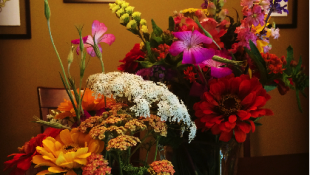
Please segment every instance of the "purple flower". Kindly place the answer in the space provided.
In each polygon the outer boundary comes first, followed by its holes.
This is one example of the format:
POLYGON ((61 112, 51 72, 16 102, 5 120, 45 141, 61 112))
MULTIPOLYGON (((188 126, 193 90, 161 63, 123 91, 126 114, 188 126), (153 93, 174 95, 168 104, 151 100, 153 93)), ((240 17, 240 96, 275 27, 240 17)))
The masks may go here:
POLYGON ((204 3, 201 4, 201 8, 203 9, 207 9, 208 5, 208 0, 204 0, 204 3))
POLYGON ((202 34, 199 31, 195 30, 192 32, 193 31, 174 32, 173 35, 180 40, 178 41, 173 42, 169 50, 172 56, 176 56, 181 53, 183 52, 183 57, 182 64, 198 64, 206 60, 211 59, 214 55, 214 50, 212 49, 203 48, 200 44, 202 43, 206 44, 210 44, 212 43, 212 39, 202 34))
MULTIPOLYGON (((205 61, 200 65, 202 66, 206 66, 211 67, 211 76, 217 78, 221 78, 231 74, 232 72, 232 70, 230 68, 226 67, 220 67, 226 64, 224 63, 219 62, 212 60, 214 59, 210 59, 205 61)), ((227 51, 223 51, 217 50, 215 51, 215 55, 231 60, 231 57, 227 51)))
MULTIPOLYGON (((286 9, 284 8, 287 8, 287 4, 283 6, 280 5, 282 4, 280 4, 282 0, 275 0, 273 4, 273 1, 271 1, 271 6, 270 4, 271 8, 271 11, 274 12, 281 14, 283 13, 281 12, 284 12, 288 14, 290 12, 286 9)), ((288 2, 288 0, 284 0, 284 2, 288 2)))

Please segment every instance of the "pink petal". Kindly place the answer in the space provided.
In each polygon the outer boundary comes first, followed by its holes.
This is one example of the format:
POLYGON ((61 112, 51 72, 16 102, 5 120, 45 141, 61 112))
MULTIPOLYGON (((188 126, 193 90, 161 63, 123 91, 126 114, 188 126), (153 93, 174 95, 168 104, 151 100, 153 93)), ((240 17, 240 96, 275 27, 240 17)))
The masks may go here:
POLYGON ((104 35, 100 38, 99 42, 103 42, 108 44, 111 45, 115 40, 115 36, 112 34, 106 34, 104 35))
MULTIPOLYGON (((90 35, 88 35, 87 38, 86 43, 90 45, 94 45, 93 37, 90 35)), ((99 43, 97 42, 96 42, 97 44, 99 43)), ((84 44, 84 46, 85 46, 85 45, 84 44)))
POLYGON ((210 44, 212 43, 212 39, 200 33, 200 32, 196 30, 194 32, 193 30, 191 41, 191 45, 193 45, 191 46, 196 45, 201 43, 210 44))
POLYGON ((182 32, 174 32, 173 35, 177 38, 188 43, 190 43, 190 40, 192 35, 192 31, 184 31, 182 32))
MULTIPOLYGON (((182 52, 186 49, 186 47, 183 41, 177 41, 173 42, 169 50, 169 51, 172 56, 176 56, 182 52)), ((175 33, 177 33, 176 31, 175 33)))
MULTIPOLYGON (((80 39, 74 39, 76 40, 72 40, 71 43, 74 44, 79 44, 80 43, 80 39)), ((84 43, 85 43, 88 37, 89 36, 86 36, 82 38, 83 42, 84 43)))
POLYGON ((206 60, 212 59, 212 58, 214 55, 215 54, 214 49, 211 49, 196 47, 190 49, 192 53, 194 56, 194 62, 191 64, 197 64, 201 63, 206 60))
POLYGON ((211 76, 217 78, 221 78, 231 74, 232 72, 232 70, 230 68, 226 67, 211 67, 211 76))
POLYGON ((103 24, 105 23, 100 23, 99 21, 95 20, 94 21, 92 25, 92 36, 95 36, 95 41, 97 41, 98 43, 99 38, 107 31, 107 27, 103 24))

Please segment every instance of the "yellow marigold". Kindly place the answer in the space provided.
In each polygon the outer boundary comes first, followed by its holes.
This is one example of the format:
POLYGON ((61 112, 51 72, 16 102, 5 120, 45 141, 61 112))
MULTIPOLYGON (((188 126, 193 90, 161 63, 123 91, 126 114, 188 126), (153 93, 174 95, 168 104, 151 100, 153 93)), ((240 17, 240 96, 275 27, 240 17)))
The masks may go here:
POLYGON ((55 138, 51 137, 48 137, 42 141, 44 147, 37 146, 36 149, 40 155, 36 155, 32 158, 32 162, 37 165, 34 168, 42 166, 48 166, 49 168, 38 173, 37 175, 51 174, 56 173, 64 173, 67 175, 76 175, 73 169, 79 168, 87 163, 87 159, 92 153, 96 154, 102 152, 104 146, 104 142, 97 140, 91 139, 90 135, 79 132, 77 128, 75 128, 70 131, 68 129, 61 131, 59 135, 55 138))
POLYGON ((109 151, 111 149, 117 149, 123 151, 128 149, 129 147, 136 146, 137 143, 140 142, 141 142, 139 138, 132 136, 125 135, 121 135, 113 139, 111 139, 108 143, 108 145, 106 149, 109 151))
POLYGON ((126 128, 132 131, 133 132, 138 130, 142 130, 146 129, 146 125, 142 123, 137 119, 133 119, 129 121, 125 124, 125 128, 126 128))
POLYGON ((152 127, 154 130, 154 132, 160 133, 161 136, 167 136, 167 123, 166 125, 165 121, 161 121, 161 118, 155 115, 152 115, 151 113, 150 117, 143 119, 143 121, 148 123, 148 125, 152 127))

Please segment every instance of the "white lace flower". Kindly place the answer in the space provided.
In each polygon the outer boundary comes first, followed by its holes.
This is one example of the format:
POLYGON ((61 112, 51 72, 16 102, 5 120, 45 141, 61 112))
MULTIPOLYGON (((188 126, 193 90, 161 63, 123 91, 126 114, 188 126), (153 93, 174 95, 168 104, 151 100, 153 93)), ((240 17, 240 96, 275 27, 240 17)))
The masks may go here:
POLYGON ((157 114, 161 119, 163 121, 168 121, 180 123, 183 122, 188 130, 190 131, 189 138, 189 142, 195 137, 196 131, 196 127, 195 123, 191 121, 190 116, 184 103, 181 101, 171 92, 168 89, 164 84, 160 83, 156 84, 151 81, 146 81, 141 77, 137 75, 127 73, 115 72, 112 72, 104 74, 101 73, 92 75, 88 78, 87 83, 87 87, 94 91, 95 95, 101 94, 105 96, 109 96, 113 95, 114 98, 125 97, 134 104, 130 109, 137 116, 149 117, 151 112, 151 107, 157 109, 157 114))

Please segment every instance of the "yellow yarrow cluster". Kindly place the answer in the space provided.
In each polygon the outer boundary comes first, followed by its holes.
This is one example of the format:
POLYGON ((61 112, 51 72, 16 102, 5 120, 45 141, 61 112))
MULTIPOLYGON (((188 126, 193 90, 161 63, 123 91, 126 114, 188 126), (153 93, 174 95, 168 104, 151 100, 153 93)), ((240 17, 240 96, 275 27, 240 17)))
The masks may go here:
POLYGON ((126 128, 132 131, 133 132, 138 130, 142 130, 146 129, 146 125, 142 123, 142 122, 137 119, 134 119, 129 121, 125 124, 125 128, 126 128))
POLYGON ((141 142, 139 138, 132 136, 124 135, 122 135, 117 137, 113 139, 111 139, 108 143, 108 145, 106 149, 109 151, 109 150, 113 149, 117 149, 123 151, 128 149, 129 147, 136 146, 137 143, 140 142, 141 142))
POLYGON ((151 113, 150 117, 143 119, 144 122, 148 122, 149 126, 151 126, 154 130, 154 132, 156 132, 160 134, 162 136, 167 136, 167 123, 166 125, 165 121, 161 121, 161 118, 155 115, 152 115, 151 113))
POLYGON ((148 171, 151 175, 173 175, 175 173, 175 169, 174 171, 173 166, 171 162, 167 160, 163 160, 159 161, 155 161, 152 163, 151 163, 149 168, 148 171))
POLYGON ((193 8, 189 8, 187 9, 181 10, 180 13, 181 13, 185 16, 187 17, 188 16, 194 16, 197 10, 198 11, 199 10, 206 15, 208 14, 208 10, 206 9, 201 9, 193 8))

